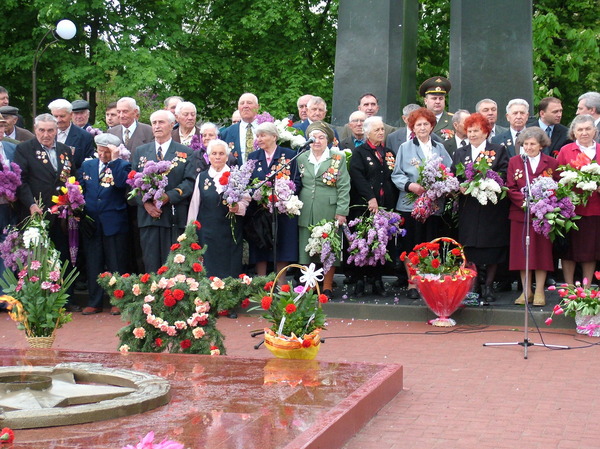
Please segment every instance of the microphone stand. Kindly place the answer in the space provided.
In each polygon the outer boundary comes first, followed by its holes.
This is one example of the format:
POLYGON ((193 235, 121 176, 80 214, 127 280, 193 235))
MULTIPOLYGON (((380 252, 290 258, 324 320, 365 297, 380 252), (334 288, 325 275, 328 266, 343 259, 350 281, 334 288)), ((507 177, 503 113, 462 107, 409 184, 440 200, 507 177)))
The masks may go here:
POLYGON ((523 288, 525 301, 524 313, 524 338, 522 342, 496 343, 484 343, 483 346, 498 346, 519 345, 524 347, 524 359, 528 359, 528 346, 540 346, 558 349, 569 349, 569 346, 550 345, 530 342, 529 338, 528 319, 530 311, 529 301, 530 255, 530 228, 531 212, 530 208, 531 194, 531 186, 528 165, 528 157, 524 153, 522 156, 524 167, 525 178, 526 184, 524 189, 525 211, 525 227, 526 231, 525 244, 525 275, 523 288))

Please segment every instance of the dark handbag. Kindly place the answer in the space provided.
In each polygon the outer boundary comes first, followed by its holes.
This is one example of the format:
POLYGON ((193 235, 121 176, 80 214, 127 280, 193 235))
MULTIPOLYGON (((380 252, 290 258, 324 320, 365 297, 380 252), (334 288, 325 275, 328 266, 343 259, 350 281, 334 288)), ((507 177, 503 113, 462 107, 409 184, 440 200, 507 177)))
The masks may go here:
POLYGON ((272 221, 272 214, 262 207, 253 207, 247 213, 243 228, 244 237, 248 242, 254 244, 258 249, 265 250, 272 250, 273 246, 272 221))

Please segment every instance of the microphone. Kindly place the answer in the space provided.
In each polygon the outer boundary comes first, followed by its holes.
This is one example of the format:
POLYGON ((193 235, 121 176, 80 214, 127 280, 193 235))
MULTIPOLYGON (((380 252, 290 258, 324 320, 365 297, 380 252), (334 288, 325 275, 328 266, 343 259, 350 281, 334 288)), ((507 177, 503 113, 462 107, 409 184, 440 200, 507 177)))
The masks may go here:
POLYGON ((311 137, 298 149, 298 153, 299 152, 303 150, 304 150, 310 146, 310 144, 314 143, 315 141, 316 140, 312 137, 311 137))

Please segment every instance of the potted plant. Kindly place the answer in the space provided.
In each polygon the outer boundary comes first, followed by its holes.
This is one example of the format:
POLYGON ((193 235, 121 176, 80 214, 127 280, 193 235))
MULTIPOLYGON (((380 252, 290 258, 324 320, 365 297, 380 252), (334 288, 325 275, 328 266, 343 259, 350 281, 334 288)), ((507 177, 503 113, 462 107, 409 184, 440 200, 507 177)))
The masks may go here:
MULTIPOLYGON (((577 282, 573 285, 563 284, 558 287, 554 286, 547 287, 550 290, 558 290, 561 301, 559 304, 555 305, 551 316, 545 322, 546 325, 551 325, 553 320, 552 317, 556 315, 564 314, 575 318, 577 332, 583 334, 596 337, 600 337, 600 288, 593 288, 588 284, 587 279, 584 279, 584 284, 577 282)), ((600 280, 600 271, 596 271, 595 276, 596 280, 600 280)))
POLYGON ((420 243, 414 247, 412 253, 403 252, 399 259, 407 264, 412 282, 416 284, 419 291, 430 309, 439 317, 430 321, 429 324, 445 327, 453 326, 457 323, 449 317, 460 305, 470 289, 477 274, 475 268, 467 267, 463 247, 453 239, 446 237, 442 237, 429 242, 420 243))
POLYGON ((263 289, 269 293, 263 296, 257 294, 251 298, 252 302, 259 304, 249 310, 261 309, 265 310, 263 317, 273 325, 264 329, 265 337, 265 345, 277 358, 300 359, 311 359, 315 358, 320 348, 320 332, 325 326, 325 314, 320 306, 328 300, 327 296, 319 291, 318 282, 323 279, 323 268, 315 270, 315 265, 311 263, 308 267, 295 264, 291 264, 281 270, 273 281, 266 283, 263 289), (277 281, 292 267, 301 269, 300 285, 293 288, 291 283, 278 285, 277 281))
POLYGON ((51 347, 54 341, 56 329, 71 320, 71 314, 66 311, 65 306, 69 297, 67 290, 74 281, 77 275, 76 269, 68 270, 68 264, 62 262, 49 237, 48 228, 50 223, 41 215, 35 214, 27 219, 21 228, 10 231, 19 234, 16 238, 12 236, 10 241, 17 244, 13 247, 13 254, 18 255, 7 264, 8 269, 3 273, 0 283, 5 293, 0 300, 9 304, 11 318, 26 332, 26 337, 31 347, 51 347), (10 270, 11 264, 16 268, 17 274, 10 270))

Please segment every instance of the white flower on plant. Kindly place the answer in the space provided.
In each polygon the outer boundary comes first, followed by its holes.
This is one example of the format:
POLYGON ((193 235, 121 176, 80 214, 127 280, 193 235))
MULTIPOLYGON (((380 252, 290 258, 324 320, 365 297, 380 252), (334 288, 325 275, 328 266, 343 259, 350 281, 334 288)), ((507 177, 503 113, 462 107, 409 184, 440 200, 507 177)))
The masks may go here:
POLYGON ((213 290, 224 289, 225 285, 225 284, 220 278, 216 277, 215 276, 212 280, 210 285, 213 290))
POLYGON ((115 277, 113 275, 109 281, 108 285, 111 286, 113 286, 117 281, 115 277))
POLYGON ((144 298, 144 302, 146 303, 153 302, 155 299, 156 298, 152 295, 146 295, 144 298))
POLYGON ((152 293, 156 292, 157 288, 158 290, 158 285, 154 280, 151 285, 150 290, 152 293))
POLYGON ((149 315, 152 313, 152 309, 150 305, 146 303, 142 306, 142 309, 144 313, 144 314, 149 315))
POLYGON ((139 285, 140 284, 134 284, 132 288, 132 292, 135 296, 139 296, 141 293, 141 289, 139 285))
POLYGON ((250 285, 252 281, 252 278, 250 276, 246 275, 245 274, 241 280, 241 282, 245 284, 246 285, 250 285))
POLYGON ((141 327, 136 327, 138 328, 134 328, 132 333, 136 339, 142 339, 145 337, 146 333, 145 329, 141 327))
POLYGON ((185 261, 185 256, 181 254, 176 254, 173 259, 174 263, 181 264, 185 261))
POLYGON ((181 234, 177 239, 178 242, 181 242, 187 239, 187 237, 185 233, 183 234, 181 234))
POLYGON ((193 337, 197 339, 198 339, 202 338, 205 334, 205 332, 203 328, 201 327, 197 327, 192 330, 193 337))
POLYGON ((174 322, 175 327, 179 330, 182 330, 187 328, 187 325, 185 321, 183 321, 179 320, 174 322))
POLYGON ((129 352, 130 348, 128 345, 124 344, 119 347, 119 351, 123 354, 125 354, 129 352))
POLYGON ((38 246, 40 242, 40 236, 41 238, 40 231, 36 228, 30 227, 25 230, 23 234, 23 240, 25 248, 30 248, 34 246, 38 246))

